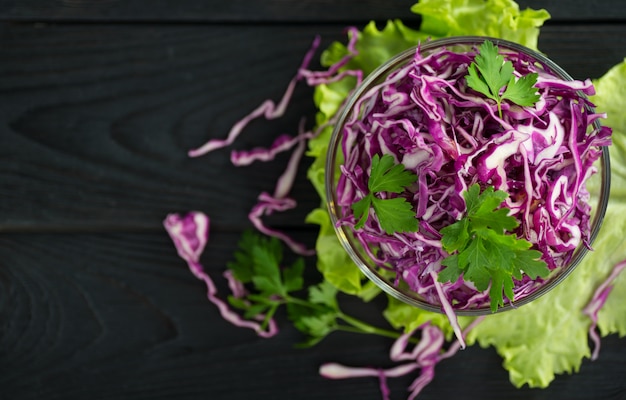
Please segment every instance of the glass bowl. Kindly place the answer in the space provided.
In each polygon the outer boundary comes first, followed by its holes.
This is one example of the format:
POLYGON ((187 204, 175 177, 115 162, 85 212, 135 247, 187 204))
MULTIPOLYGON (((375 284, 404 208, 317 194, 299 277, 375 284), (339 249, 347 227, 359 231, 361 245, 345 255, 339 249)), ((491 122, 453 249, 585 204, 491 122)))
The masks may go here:
MULTIPOLYGON (((378 90, 379 85, 391 75, 411 63, 418 51, 423 58, 444 48, 457 53, 463 53, 471 50, 475 51, 487 38, 498 46, 500 53, 510 52, 534 64, 542 73, 568 81, 574 80, 564 70, 540 53, 514 43, 499 38, 469 37, 455 37, 424 42, 397 55, 372 72, 355 90, 348 98, 339 113, 329 145, 327 156, 325 180, 328 210, 339 240, 351 258, 365 275, 384 291, 395 298, 411 305, 435 312, 444 312, 442 304, 436 298, 412 291, 401 276, 394 269, 394 265, 384 264, 376 260, 376 253, 379 249, 376 245, 359 241, 355 236, 352 224, 346 224, 342 222, 351 215, 350 207, 341 206, 337 188, 341 173, 340 167, 344 161, 344 148, 349 149, 351 145, 343 140, 347 122, 358 120, 361 110, 359 106, 364 96, 368 96, 378 90)), ((591 244, 597 235, 602 223, 608 201, 610 181, 610 163, 607 146, 598 146, 600 155, 593 165, 598 170, 587 182, 590 198, 590 232, 587 244, 591 244)), ((569 256, 567 262, 553 269, 547 278, 532 282, 523 294, 499 307, 498 312, 513 309, 538 298, 563 281, 576 267, 588 252, 588 247, 581 242, 569 256)), ((456 315, 484 315, 493 313, 488 304, 458 308, 452 307, 456 315)), ((596 118, 592 127, 599 130, 600 126, 596 118)), ((416 264, 417 269, 433 268, 416 264)), ((586 104, 587 112, 594 113, 593 109, 586 104)), ((584 94, 579 91, 579 96, 584 98, 584 94)), ((376 92, 374 96, 381 96, 380 92, 376 92)), ((372 103, 364 102, 368 108, 372 103)))

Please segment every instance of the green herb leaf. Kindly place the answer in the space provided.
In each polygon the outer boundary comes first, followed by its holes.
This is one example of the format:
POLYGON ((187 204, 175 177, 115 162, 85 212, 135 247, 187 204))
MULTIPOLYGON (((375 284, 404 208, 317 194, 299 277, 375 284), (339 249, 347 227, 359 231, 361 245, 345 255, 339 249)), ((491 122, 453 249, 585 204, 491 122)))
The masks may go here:
POLYGON ((510 274, 503 270, 496 269, 491 271, 491 286, 489 292, 491 303, 491 308, 492 312, 496 312, 497 308, 504 305, 503 293, 509 299, 513 299, 514 295, 513 291, 514 283, 511 274, 510 274))
POLYGON ((413 232, 418 230, 418 222, 415 218, 415 212, 413 211, 413 207, 409 202, 402 198, 381 199, 374 197, 372 199, 372 205, 375 212, 383 229, 389 234, 396 232, 413 232))
POLYGON ((458 262, 458 254, 455 253, 448 256, 442 261, 442 265, 446 267, 439 272, 438 279, 441 282, 455 282, 459 279, 463 272, 459 267, 458 262))
MULTIPOLYGON (((298 329, 307 333, 311 337, 316 339, 315 343, 317 342, 333 331, 337 328, 336 315, 333 313, 321 313, 308 316, 303 316, 293 322, 298 328, 298 329)), ((312 343, 310 340, 308 344, 312 343)))
POLYGON ((442 239, 442 244, 447 251, 454 251, 465 247, 467 242, 469 239, 469 234, 468 230, 469 226, 469 220, 464 218, 442 229, 441 232, 443 236, 442 239))
POLYGON ((352 204, 352 209, 356 218, 358 218, 357 224, 356 222, 355 227, 357 229, 362 228, 367 220, 372 203, 372 198, 371 194, 369 194, 363 198, 355 203, 352 204))
POLYGON ((540 98, 534 85, 536 84, 538 75, 534 73, 529 74, 518 79, 513 75, 514 69, 512 63, 504 60, 504 57, 499 54, 498 47, 491 42, 487 40, 480 46, 479 51, 474 60, 468 68, 468 73, 466 80, 469 87, 495 101, 497 105, 500 118, 502 118, 501 104, 504 99, 508 100, 520 106, 531 106, 537 102, 540 98))
POLYGON ((262 293, 267 295, 276 294, 283 296, 287 293, 282 280, 280 266, 280 258, 276 258, 271 248, 258 246, 252 249, 254 263, 253 267, 254 275, 252 281, 256 289, 262 293))
POLYGON ((233 307, 242 310, 244 318, 257 318, 261 313, 265 315, 265 324, 272 317, 279 307, 289 301, 292 292, 297 292, 303 288, 304 259, 299 258, 289 267, 283 267, 283 249, 279 239, 272 237, 268 237, 245 230, 238 244, 239 250, 234 254, 235 259, 227 264, 236 279, 249 286, 249 292, 244 298, 236 298, 231 296, 227 299, 233 307))
POLYGON ((307 340, 299 345, 299 347, 309 347, 315 345, 330 333, 339 328, 338 319, 341 314, 337 301, 337 289, 326 281, 324 281, 319 284, 309 287, 308 294, 308 301, 293 301, 287 304, 287 308, 288 316, 296 328, 307 336, 307 340))
POLYGON ((515 252, 512 261, 515 267, 514 271, 518 270, 526 274, 532 279, 537 279, 537 277, 546 277, 546 267, 544 262, 538 261, 541 256, 541 252, 534 250, 520 250, 515 252))
POLYGON ((307 287, 307 297, 299 297, 304 291, 304 281, 303 276, 305 265, 303 258, 298 258, 289 268, 280 265, 283 259, 283 247, 277 239, 246 231, 239 242, 239 249, 235 254, 235 260, 228 264, 235 277, 242 276, 247 279, 246 284, 247 293, 242 297, 228 296, 229 304, 242 312, 244 318, 249 319, 262 320, 261 327, 266 327, 281 307, 285 306, 288 319, 307 337, 298 347, 309 347, 315 345, 333 331, 339 330, 372 334, 379 334, 389 337, 398 338, 400 333, 379 328, 343 313, 340 309, 337 297, 338 289, 326 279, 319 284, 307 287))
POLYGON ((466 248, 459 252, 458 259, 459 269, 465 272, 463 274, 464 278, 474 283, 478 290, 483 291, 488 288, 491 278, 490 270, 488 267, 491 263, 486 249, 483 240, 480 236, 477 236, 470 241, 466 248))
POLYGON ((322 304, 327 306, 333 309, 338 310, 337 295, 338 289, 327 281, 323 281, 319 284, 314 286, 309 287, 309 301, 316 304, 322 304))
POLYGON ((442 247, 451 255, 441 262, 445 268, 439 273, 438 280, 442 282, 455 282, 462 275, 464 279, 473 283, 479 291, 489 290, 492 311, 496 311, 498 307, 504 304, 503 293, 509 300, 513 300, 513 278, 521 279, 524 272, 533 279, 547 276, 549 272, 545 262, 540 260, 541 252, 531 249, 531 243, 523 239, 518 239, 515 234, 505 233, 518 226, 518 221, 512 216, 508 215, 510 211, 506 208, 498 208, 508 195, 502 191, 494 191, 493 187, 487 187, 481 194, 479 184, 473 184, 464 194, 467 209, 466 214, 462 219, 442 229, 442 247))
MULTIPOLYGON (((235 260, 227 263, 227 267, 232 271, 236 279, 244 283, 251 283, 253 276, 260 274, 254 268, 270 268, 260 275, 264 275, 279 274, 278 270, 268 266, 275 265, 279 265, 282 261, 282 247, 280 241, 275 238, 271 238, 256 234, 250 230, 245 230, 238 243, 239 248, 234 255, 235 260)), ((276 275, 272 279, 277 280, 276 275)))
POLYGON ((368 184, 368 189, 372 192, 380 192, 399 193, 403 192, 405 187, 415 182, 418 177, 410 171, 406 170, 402 164, 395 164, 394 157, 386 153, 381 159, 377 153, 372 159, 371 172, 368 184))
POLYGON ((305 265, 303 258, 299 258, 289 267, 283 269, 282 274, 283 285, 286 292, 293 292, 298 291, 302 289, 304 284, 303 273, 304 273, 305 265))
POLYGON ((507 85, 506 89, 502 95, 502 99, 507 99, 516 104, 523 106, 532 106, 538 101, 540 97, 536 92, 534 85, 536 84, 538 75, 537 73, 533 73, 523 76, 516 80, 513 76, 511 78, 507 85))
POLYGON ((415 182, 418 177, 413 173, 405 169, 402 164, 395 164, 393 156, 386 154, 381 158, 377 153, 372 159, 371 173, 368 182, 369 193, 362 199, 352 205, 352 209, 357 220, 354 228, 359 229, 363 227, 368 218, 370 208, 373 208, 382 229, 388 234, 392 234, 396 232, 414 232, 418 230, 418 224, 412 205, 405 199, 401 197, 385 198, 378 197, 374 194, 383 192, 397 194, 402 193, 407 186, 415 182))

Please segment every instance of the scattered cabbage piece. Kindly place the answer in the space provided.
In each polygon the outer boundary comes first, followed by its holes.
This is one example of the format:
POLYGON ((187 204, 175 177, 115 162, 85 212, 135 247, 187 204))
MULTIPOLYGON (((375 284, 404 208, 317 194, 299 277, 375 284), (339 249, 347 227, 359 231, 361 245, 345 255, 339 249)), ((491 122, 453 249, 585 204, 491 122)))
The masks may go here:
POLYGON ((444 344, 444 335, 438 327, 425 323, 424 325, 402 335, 395 341, 390 350, 390 360, 401 364, 387 369, 368 367, 350 367, 335 363, 328 363, 320 366, 320 375, 330 379, 341 379, 361 377, 378 377, 380 389, 384 400, 389 399, 390 391, 386 379, 405 375, 419 368, 421 372, 409 387, 410 393, 407 400, 412 400, 431 382, 435 375, 435 366, 442 358, 442 348, 444 344), (412 349, 407 350, 411 338, 417 329, 421 333, 420 341, 412 349))
MULTIPOLYGON (((184 215, 174 213, 168 214, 163 223, 165 229, 171 238, 180 257, 187 262, 189 269, 196 278, 204 282, 206 286, 208 300, 215 305, 223 319, 238 327, 252 329, 259 337, 268 338, 278 334, 278 327, 274 319, 270 319, 268 325, 264 328, 261 322, 265 316, 259 314, 256 321, 243 318, 229 306, 227 302, 221 299, 212 278, 206 273, 200 260, 209 239, 210 219, 206 214, 196 211, 192 211, 184 215)), ((232 276, 228 270, 223 274, 234 297, 240 297, 243 293, 244 289, 232 276)))

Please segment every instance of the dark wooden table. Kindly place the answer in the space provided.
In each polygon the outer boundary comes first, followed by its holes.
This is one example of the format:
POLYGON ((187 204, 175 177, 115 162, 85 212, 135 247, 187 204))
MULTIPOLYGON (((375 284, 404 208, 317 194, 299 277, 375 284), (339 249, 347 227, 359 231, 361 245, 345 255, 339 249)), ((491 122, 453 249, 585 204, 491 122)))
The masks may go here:
MULTIPOLYGON (((167 213, 201 209, 212 217, 212 238, 203 259, 210 274, 219 274, 231 258, 241 231, 251 226, 246 216, 260 191, 271 191, 287 156, 249 168, 231 167, 227 149, 196 159, 188 159, 185 152, 212 137, 223 137, 234 122, 267 98, 278 99, 316 34, 322 35, 322 46, 344 38, 343 27, 398 17, 415 26, 420 20, 408 10, 413 1, 306 0, 226 1, 73 0, 55 1, 1 0, 0 13, 0 399, 360 399, 380 399, 376 379, 330 381, 318 376, 319 365, 330 360, 356 365, 387 365, 390 339, 335 333, 311 350, 293 348, 302 336, 279 316, 281 334, 268 340, 224 322, 206 298, 205 289, 180 260, 161 224, 167 213)), ((580 373, 560 376, 545 390, 512 387, 495 350, 472 347, 437 365, 435 378, 418 399, 626 399, 626 341, 614 335, 604 339, 599 361, 584 361, 580 373)), ((521 6, 545 7, 553 14, 540 35, 539 47, 576 78, 598 77, 626 56, 626 3, 622 0, 584 1, 520 1, 521 6)), ((303 114, 313 121, 312 90, 300 85, 284 119, 251 124, 234 148, 268 145, 278 133, 293 132, 303 114)), ((306 160, 293 190, 300 207, 267 220, 273 226, 285 230, 312 246, 317 227, 303 223, 305 215, 320 202, 305 176, 306 160)), ((390 380, 393 400, 406 398, 406 388, 414 376, 390 380)), ((385 305, 376 303, 372 306, 377 313, 385 305)))

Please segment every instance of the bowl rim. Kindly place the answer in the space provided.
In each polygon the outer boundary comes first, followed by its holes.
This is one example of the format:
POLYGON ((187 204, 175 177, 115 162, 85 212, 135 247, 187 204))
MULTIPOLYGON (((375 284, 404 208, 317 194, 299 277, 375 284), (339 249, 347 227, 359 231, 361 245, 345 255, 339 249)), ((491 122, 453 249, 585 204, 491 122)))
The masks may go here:
MULTIPOLYGON (((339 223, 338 210, 334 188, 335 184, 336 157, 340 147, 340 140, 342 128, 359 98, 380 80, 385 78, 387 73, 409 62, 417 51, 423 52, 451 45, 477 46, 487 40, 491 41, 497 46, 510 50, 521 52, 540 62, 546 72, 554 74, 560 78, 569 81, 574 80, 567 72, 543 54, 520 44, 503 39, 486 36, 454 36, 446 38, 424 41, 397 54, 382 64, 367 76, 348 96, 338 113, 339 117, 334 124, 326 156, 325 179, 326 204, 334 230, 339 240, 351 259, 364 274, 369 279, 385 292, 398 300, 423 309, 439 313, 445 313, 442 306, 429 303, 424 300, 412 296, 410 291, 397 287, 372 267, 357 252, 353 246, 361 246, 348 236, 347 228, 339 223)), ((561 283, 575 270, 590 249, 582 242, 574 252, 569 263, 560 269, 557 274, 546 283, 538 287, 531 293, 521 299, 512 301, 507 300, 503 306, 498 307, 496 313, 515 309, 539 298, 561 283)), ((596 209, 592 208, 591 230, 588 245, 592 245, 600 230, 608 204, 611 176, 609 151, 607 146, 601 146, 601 155, 599 161, 601 185, 596 209)), ((493 314, 489 307, 473 309, 456 309, 452 308, 455 314, 461 316, 476 316, 493 314)), ((599 129, 601 125, 597 119, 593 123, 594 128, 599 129)), ((587 98, 581 91, 580 96, 587 98)))

